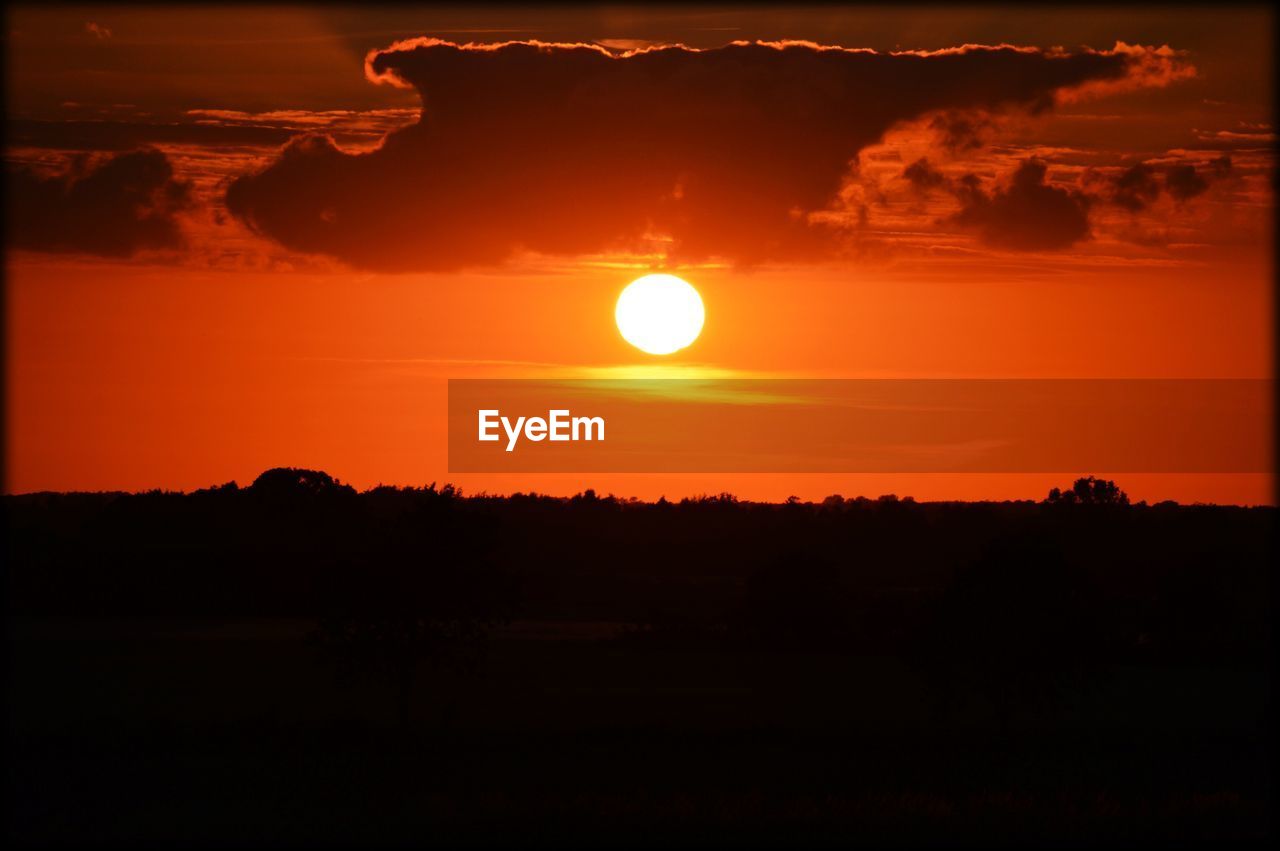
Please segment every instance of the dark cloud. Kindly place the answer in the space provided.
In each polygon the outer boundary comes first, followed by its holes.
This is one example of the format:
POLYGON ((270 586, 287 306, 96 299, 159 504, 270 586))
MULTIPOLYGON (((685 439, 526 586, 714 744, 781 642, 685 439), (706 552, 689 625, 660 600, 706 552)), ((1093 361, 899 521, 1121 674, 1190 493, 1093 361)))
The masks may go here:
POLYGON ((904 169, 902 177, 912 184, 913 188, 922 193, 926 193, 945 184, 946 180, 945 176, 931 165, 927 158, 922 157, 909 165, 904 169))
POLYGON ((144 249, 176 248, 182 244, 182 235, 174 215, 190 204, 190 184, 175 180, 170 162, 162 152, 148 149, 124 153, 96 160, 83 155, 74 159, 65 173, 47 176, 26 168, 9 169, 7 199, 8 243, 11 247, 47 251, 81 252, 107 256, 128 256, 144 249))
MULTIPOLYGON (((985 144, 987 137, 995 130, 995 123, 986 114, 951 110, 939 113, 931 119, 929 127, 936 134, 938 143, 945 149, 953 154, 960 154, 980 148, 985 144)), ((1038 105, 1033 104, 1031 109, 1044 108, 1049 104, 1045 102, 1038 105)))
POLYGON ((827 207, 857 154, 896 123, 942 111, 1041 109, 1062 89, 1132 79, 1176 60, 1154 52, 1084 52, 1072 55, 1027 49, 970 47, 931 53, 884 54, 795 44, 739 43, 705 52, 676 47, 613 54, 595 46, 528 43, 460 46, 423 38, 370 54, 366 65, 370 79, 418 89, 424 104, 420 123, 389 134, 380 150, 358 155, 344 152, 323 136, 296 139, 263 171, 233 181, 225 198, 232 214, 293 250, 331 255, 360 267, 389 270, 445 269, 499 263, 521 248, 555 255, 643 247, 645 235, 662 234, 669 257, 687 261, 715 256, 742 263, 788 258, 814 259, 837 245, 828 226, 810 224, 807 213, 827 207))
POLYGON ((1142 210, 1157 199, 1161 190, 1157 178, 1155 169, 1147 163, 1138 163, 1120 174, 1115 183, 1111 200, 1118 205, 1132 211, 1142 210))
POLYGON ((1065 248, 1089 236, 1088 210, 1090 199, 1080 192, 1049 185, 1045 181, 1047 166, 1040 160, 1032 158, 1022 162, 1006 186, 987 193, 975 175, 967 175, 958 182, 955 191, 963 207, 953 218, 956 223, 975 230, 983 243, 996 248, 1019 250, 1051 250, 1065 248))
POLYGON ((119 120, 80 120, 58 121, 26 119, 9 121, 7 142, 10 147, 33 147, 60 150, 99 151, 129 151, 145 145, 184 144, 215 146, 281 146, 296 134, 296 130, 279 127, 219 125, 175 122, 167 123, 119 120))
POLYGON ((1229 156, 1221 156, 1209 162, 1206 170, 1200 170, 1196 164, 1187 162, 1156 166, 1146 162, 1137 163, 1113 178, 1093 172, 1086 173, 1082 184, 1099 200, 1107 201, 1132 212, 1140 212, 1156 202, 1164 191, 1177 202, 1185 202, 1207 191, 1212 181, 1222 179, 1232 174, 1232 162, 1229 156))
POLYGON ((1165 185, 1169 194, 1177 201, 1186 201, 1203 193, 1207 190, 1209 185, 1208 181, 1198 173, 1194 165, 1184 164, 1170 167, 1165 174, 1165 185))

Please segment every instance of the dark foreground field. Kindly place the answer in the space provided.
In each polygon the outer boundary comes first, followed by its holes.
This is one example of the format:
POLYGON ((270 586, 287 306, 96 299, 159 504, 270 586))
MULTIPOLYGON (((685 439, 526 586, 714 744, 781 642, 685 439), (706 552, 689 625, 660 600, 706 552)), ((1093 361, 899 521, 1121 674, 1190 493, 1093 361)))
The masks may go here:
POLYGON ((1268 564, 1275 513, 1269 509, 1119 505, 1103 490, 1073 504, 924 505, 888 500, 762 507, 720 499, 656 506, 597 499, 461 499, 448 491, 384 489, 357 495, 319 476, 275 475, 252 487, 173 495, 37 495, 7 498, 9 623, 8 834, 21 843, 233 845, 686 844, 1172 844, 1259 842, 1271 838, 1270 608, 1268 564))

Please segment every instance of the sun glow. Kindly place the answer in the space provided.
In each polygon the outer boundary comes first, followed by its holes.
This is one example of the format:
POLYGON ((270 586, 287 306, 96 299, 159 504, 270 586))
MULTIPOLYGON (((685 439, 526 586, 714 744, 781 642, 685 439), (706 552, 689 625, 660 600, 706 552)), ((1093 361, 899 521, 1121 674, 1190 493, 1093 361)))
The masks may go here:
POLYGON ((649 354, 667 355, 687 347, 698 338, 705 320, 705 312, 702 300, 695 288, 680 278, 666 274, 650 274, 637 279, 627 286, 620 295, 616 304, 615 317, 618 329, 627 342, 649 354))

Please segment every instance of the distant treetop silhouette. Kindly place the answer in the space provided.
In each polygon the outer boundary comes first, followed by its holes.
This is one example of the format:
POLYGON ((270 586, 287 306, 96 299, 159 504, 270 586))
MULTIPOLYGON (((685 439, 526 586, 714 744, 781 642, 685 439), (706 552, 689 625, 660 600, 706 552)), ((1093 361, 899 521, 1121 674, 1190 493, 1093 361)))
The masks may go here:
POLYGON ((1077 479, 1071 489, 1065 493, 1055 487, 1048 494, 1045 502, 1059 504, 1090 504, 1113 505, 1129 505, 1129 496, 1112 481, 1089 476, 1077 479))
POLYGON ((325 472, 298 468, 285 468, 271 468, 257 477, 250 488, 252 492, 265 495, 283 497, 340 493, 347 492, 354 493, 354 489, 347 485, 342 484, 325 472))

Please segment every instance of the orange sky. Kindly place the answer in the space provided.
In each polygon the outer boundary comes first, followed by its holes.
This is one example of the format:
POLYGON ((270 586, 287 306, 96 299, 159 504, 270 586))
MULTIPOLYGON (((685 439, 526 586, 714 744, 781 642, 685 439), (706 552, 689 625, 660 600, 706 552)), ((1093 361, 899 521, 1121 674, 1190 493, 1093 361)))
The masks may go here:
MULTIPOLYGON (((730 11, 237 9, 16 8, 9 18, 9 167, 29 170, 8 202, 26 220, 7 235, 6 491, 197 488, 285 465, 323 469, 360 487, 453 480, 467 490, 609 491, 648 498, 730 490, 748 498, 905 493, 921 498, 1040 498, 1060 475, 453 475, 445 469, 446 378, 654 374, 813 377, 1271 377, 1271 21, 1261 9, 1140 8, 1023 13, 1011 9, 730 11), (983 71, 945 103, 904 118, 866 93, 866 116, 819 122, 804 135, 773 128, 788 100, 752 123, 759 140, 739 147, 693 117, 688 132, 714 151, 646 135, 682 113, 666 89, 634 89, 665 115, 634 119, 654 165, 622 159, 607 135, 569 156, 522 152, 539 141, 556 151, 581 144, 581 132, 543 121, 549 105, 522 116, 519 101, 451 107, 449 89, 465 93, 474 64, 470 53, 391 54, 390 62, 425 75, 424 93, 366 80, 365 54, 418 35, 453 41, 593 42, 617 51, 673 42, 710 50, 735 39, 796 39, 883 51, 933 51, 970 43, 1111 51, 1117 41, 1153 48, 1145 54, 1099 54, 1098 63, 1126 62, 1123 76, 1046 87, 1052 104, 982 100, 983 71), (629 347, 613 327, 612 304, 627 281, 657 267, 680 274, 700 289, 709 317, 701 339, 680 354, 658 359, 629 347), (281 166, 278 151, 294 132, 330 131, 339 149, 302 148, 281 166), (404 142, 357 161, 347 152, 372 151, 397 127, 404 142), (650 196, 669 161, 680 185, 650 196), (163 157, 102 164, 143 146, 163 157), (829 150, 811 151, 813 135, 830 134, 829 150), (761 241, 786 219, 777 245, 761 241), (229 210, 227 186, 243 186, 229 210)), ((1273 503, 1270 475, 1126 475, 1121 482, 1134 498, 1273 503)), ((737 79, 718 68, 705 84, 719 105, 737 79)), ((715 52, 676 57, 700 75, 715 52)), ((605 67, 630 86, 625 57, 605 67)), ((568 77, 574 99, 587 83, 568 77)))

